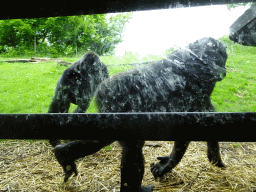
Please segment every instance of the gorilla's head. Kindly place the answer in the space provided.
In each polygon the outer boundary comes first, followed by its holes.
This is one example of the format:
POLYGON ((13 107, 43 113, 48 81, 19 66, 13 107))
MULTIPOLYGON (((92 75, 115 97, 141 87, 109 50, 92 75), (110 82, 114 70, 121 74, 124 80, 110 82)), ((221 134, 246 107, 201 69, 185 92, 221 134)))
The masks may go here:
POLYGON ((193 43, 188 45, 188 48, 192 51, 206 64, 215 64, 221 67, 225 68, 225 63, 227 59, 226 48, 221 42, 211 37, 205 37, 203 38, 198 40, 193 43))
POLYGON ((78 62, 77 69, 80 73, 83 78, 87 78, 89 74, 90 75, 96 76, 102 80, 103 80, 109 77, 108 71, 106 66, 101 61, 99 57, 96 53, 92 52, 86 52, 78 62))
POLYGON ((225 65, 227 58, 226 47, 220 41, 215 39, 211 37, 205 37, 196 41, 191 43, 183 49, 182 49, 173 53, 166 58, 174 60, 174 58, 179 59, 182 64, 183 71, 189 76, 197 79, 201 81, 209 82, 213 82, 220 81, 226 76, 226 70, 225 65))

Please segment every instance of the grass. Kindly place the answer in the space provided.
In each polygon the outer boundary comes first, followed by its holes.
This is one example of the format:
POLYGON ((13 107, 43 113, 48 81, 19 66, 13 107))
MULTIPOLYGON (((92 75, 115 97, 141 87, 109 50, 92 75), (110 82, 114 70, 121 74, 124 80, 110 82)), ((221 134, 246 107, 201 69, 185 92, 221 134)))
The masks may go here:
MULTIPOLYGON (((0 68, 1 73, 0 80, 1 81, 0 88, 0 99, 1 103, 3 103, 0 107, 0 113, 47 113, 49 105, 53 96, 57 81, 63 72, 67 67, 59 65, 54 61, 35 63, 24 63, 20 62, 12 63, 1 62, 7 60, 16 59, 14 58, 0 58, 0 68)), ((149 60, 156 60, 162 58, 159 56, 151 56, 150 58, 146 57, 141 58, 138 56, 134 56, 129 56, 130 60, 123 57, 123 60, 118 57, 109 56, 101 57, 102 62, 113 65, 118 64, 141 62, 149 60)), ((119 65, 115 66, 109 66, 108 69, 111 76, 117 73, 133 68, 135 66, 127 65, 119 65)), ((96 107, 94 102, 92 102, 87 111, 89 113, 93 113, 97 112, 96 107)), ((74 58, 61 58, 65 61, 70 62, 74 62, 81 58, 79 56, 74 58)), ((77 106, 72 104, 71 105, 69 112, 73 112, 76 107, 77 106)))
POLYGON ((0 113, 47 113, 49 103, 53 95, 57 80, 62 73, 66 68, 58 65, 54 65, 54 62, 36 63, 37 64, 29 63, 3 63, 3 61, 0 65, 1 74, 0 79, 1 83, 0 88, 0 97, 1 103, 3 103, 0 107, 0 113))
POLYGON ((237 44, 232 44, 228 49, 228 59, 226 65, 227 70, 227 74, 225 78, 221 82, 217 82, 216 86, 211 96, 212 101, 216 108, 218 112, 256 112, 256 107, 255 103, 256 99, 256 59, 255 55, 256 51, 256 47, 250 47, 244 46, 237 44))
MULTIPOLYGON (((67 67, 58 65, 55 61, 36 63, 11 63, 1 62, 2 61, 15 58, 0 58, 0 68, 1 73, 0 78, 0 113, 46 113, 54 93, 57 81, 62 73, 67 67)), ((211 97, 212 101, 218 112, 256 112, 256 107, 255 103, 256 99, 256 59, 255 55, 256 51, 256 47, 248 47, 230 43, 227 51, 229 55, 226 65, 227 70, 227 74, 223 81, 217 83, 211 97)), ((109 66, 108 69, 111 76, 117 73, 136 67, 131 65, 117 65, 118 64, 132 63, 156 60, 163 58, 163 55, 148 55, 144 57, 134 54, 131 54, 123 56, 103 56, 99 58, 107 65, 116 65, 118 66, 109 66)), ((96 107, 94 102, 91 103, 86 113, 97 113, 96 107)), ((79 57, 69 58, 62 57, 63 61, 72 62, 77 61, 81 56, 80 54, 79 57)), ((71 105, 70 112, 72 112, 76 107, 75 105, 71 105)))

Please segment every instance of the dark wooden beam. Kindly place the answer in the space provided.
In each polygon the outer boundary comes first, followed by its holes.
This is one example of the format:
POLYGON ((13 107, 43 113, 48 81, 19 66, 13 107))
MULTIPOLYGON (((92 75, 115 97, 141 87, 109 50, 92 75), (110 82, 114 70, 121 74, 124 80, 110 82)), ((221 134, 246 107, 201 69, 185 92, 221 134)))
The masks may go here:
POLYGON ((0 139, 47 139, 51 138, 62 139, 99 139, 120 140, 124 139, 163 140, 198 140, 243 141, 256 141, 254 132, 256 121, 256 113, 223 113, 213 112, 209 113, 197 112, 173 113, 170 112, 166 113, 113 113, 85 114, 4 114, 0 114, 0 139))
POLYGON ((56 3, 44 1, 42 2, 33 3, 33 1, 21 1, 15 2, 9 1, 5 1, 2 7, 5 11, 0 11, 0 19, 4 20, 7 19, 30 18, 47 17, 63 16, 78 15, 85 15, 98 14, 120 12, 141 11, 159 9, 177 8, 184 7, 189 7, 211 5, 215 5, 230 4, 246 2, 252 2, 256 0, 191 0, 193 1, 187 0, 108 0, 104 1, 100 0, 95 0, 90 2, 84 1, 61 1, 56 3))

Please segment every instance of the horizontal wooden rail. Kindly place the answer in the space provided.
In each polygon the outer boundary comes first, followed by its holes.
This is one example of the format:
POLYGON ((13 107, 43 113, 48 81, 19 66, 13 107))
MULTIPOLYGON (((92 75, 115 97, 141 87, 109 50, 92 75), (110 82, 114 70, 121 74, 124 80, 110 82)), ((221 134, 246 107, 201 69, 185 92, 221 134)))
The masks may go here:
POLYGON ((148 140, 196 140, 243 141, 256 141, 255 134, 256 113, 252 112, 243 113, 195 112, 163 112, 157 113, 154 113, 82 113, 34 114, 0 114, 0 139, 48 139, 52 138, 59 139, 108 139, 121 140, 125 139, 148 140))
MULTIPOLYGON (((27 18, 50 17, 59 16, 82 15, 86 15, 107 13, 122 12, 138 11, 142 11, 160 9, 191 7, 209 5, 219 5, 240 3, 255 2, 255 0, 159 0, 108 0, 104 1, 100 0, 95 0, 90 2, 90 6, 79 6, 78 7, 79 3, 75 3, 71 1, 66 1, 65 3, 57 4, 43 4, 39 6, 35 9, 31 9, 31 2, 23 2, 23 1, 16 5, 23 11, 19 12, 15 11, 9 12, 0 12, 0 19, 10 19, 27 18)), ((12 7, 12 1, 5 1, 5 7, 12 7)))

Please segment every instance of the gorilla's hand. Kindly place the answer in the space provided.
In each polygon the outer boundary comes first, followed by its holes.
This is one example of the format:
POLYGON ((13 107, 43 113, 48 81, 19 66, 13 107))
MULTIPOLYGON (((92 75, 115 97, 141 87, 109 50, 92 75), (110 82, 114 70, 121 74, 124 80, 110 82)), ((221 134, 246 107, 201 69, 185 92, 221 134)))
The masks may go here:
POLYGON ((75 158, 71 158, 73 157, 68 155, 67 147, 66 149, 65 145, 57 145, 54 150, 55 154, 55 156, 58 162, 59 162, 63 169, 65 173, 65 176, 64 181, 65 183, 74 172, 76 177, 78 173, 76 166, 74 160, 75 162, 75 158))
POLYGON ((164 156, 162 157, 157 157, 157 159, 161 161, 156 164, 152 163, 151 164, 151 171, 154 176, 155 179, 159 177, 161 178, 163 175, 171 171, 173 167, 169 165, 171 165, 171 160, 172 160, 170 156, 164 156))
POLYGON ((63 166, 64 172, 65 170, 65 175, 64 182, 66 182, 73 173, 74 171, 76 177, 78 174, 76 167, 76 165, 73 161, 71 164, 72 165, 68 165, 64 168, 63 166))

